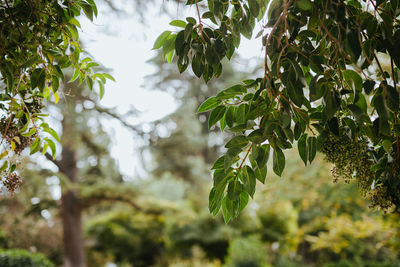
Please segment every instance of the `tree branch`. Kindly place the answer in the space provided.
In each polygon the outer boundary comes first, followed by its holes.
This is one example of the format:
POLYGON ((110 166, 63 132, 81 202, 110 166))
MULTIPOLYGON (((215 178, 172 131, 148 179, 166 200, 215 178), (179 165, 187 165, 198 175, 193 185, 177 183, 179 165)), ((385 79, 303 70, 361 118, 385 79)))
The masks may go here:
POLYGON ((99 113, 104 114, 110 117, 119 121, 122 125, 131 130, 135 132, 140 135, 144 135, 143 131, 136 126, 130 124, 125 121, 121 116, 111 109, 99 106, 96 102, 89 98, 84 98, 84 100, 92 102, 94 105, 94 107, 89 109, 87 109, 83 108, 86 110, 94 110, 98 112, 99 113))
POLYGON ((43 155, 45 156, 47 160, 51 161, 55 166, 57 166, 60 171, 62 169, 60 161, 53 159, 53 156, 51 155, 47 152, 43 155))

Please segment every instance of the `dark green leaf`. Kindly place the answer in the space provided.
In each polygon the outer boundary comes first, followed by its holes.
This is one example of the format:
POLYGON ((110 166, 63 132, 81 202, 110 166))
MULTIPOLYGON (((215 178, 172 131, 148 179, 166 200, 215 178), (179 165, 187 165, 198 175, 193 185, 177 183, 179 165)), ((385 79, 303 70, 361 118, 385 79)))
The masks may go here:
POLYGON ((396 89, 393 87, 389 85, 387 85, 385 86, 385 90, 387 93, 387 99, 386 97, 388 107, 393 111, 396 112, 399 110, 399 95, 396 89))
POLYGON ((248 139, 252 142, 258 144, 262 143, 263 142, 267 139, 267 136, 264 134, 262 129, 257 129, 253 131, 248 135, 248 139))
POLYGON ((306 133, 302 135, 301 136, 298 141, 298 150, 299 154, 305 165, 307 165, 308 154, 307 143, 307 135, 306 133))
POLYGON ((225 106, 219 106, 212 110, 212 111, 208 120, 208 125, 209 129, 221 119, 224 115, 226 108, 225 106))
POLYGON ((258 16, 259 11, 260 13, 260 8, 258 3, 257 0, 250 0, 248 1, 250 12, 251 12, 253 16, 257 18, 258 16))
POLYGON ((313 136, 309 136, 307 140, 308 152, 308 159, 311 164, 314 159, 315 158, 317 149, 316 148, 317 142, 316 144, 317 138, 313 136))
POLYGON ((239 208, 238 212, 240 212, 245 208, 247 204, 249 199, 249 195, 245 192, 241 192, 239 200, 239 208))
POLYGON ((233 216, 234 214, 233 208, 233 204, 231 200, 226 196, 225 196, 222 201, 222 210, 225 223, 228 223, 233 216))
POLYGON ((39 91, 43 91, 45 84, 46 78, 46 74, 45 69, 41 68, 38 68, 34 70, 31 75, 31 88, 34 89, 37 87, 41 90, 39 91))
POLYGON ((249 142, 245 136, 234 136, 225 146, 226 148, 237 147, 241 148, 247 145, 249 142))
POLYGON ((348 70, 350 69, 343 71, 343 75, 344 81, 348 84, 350 88, 359 92, 361 92, 363 86, 363 82, 362 79, 358 73, 352 70, 348 70))
POLYGON ((222 156, 216 160, 212 168, 210 169, 224 169, 224 166, 225 156, 222 156))
POLYGON ((231 147, 233 148, 229 148, 225 155, 224 162, 224 169, 227 170, 232 166, 232 164, 238 160, 238 156, 242 149, 237 147, 231 147))
POLYGON ((232 127, 234 123, 235 119, 235 117, 236 107, 234 106, 229 106, 226 112, 225 117, 226 122, 229 127, 232 127))
POLYGON ((240 124, 245 123, 246 123, 246 104, 240 104, 236 109, 236 115, 235 113, 236 123, 240 124))
POLYGON ((245 178, 246 178, 244 184, 246 190, 249 195, 253 198, 254 196, 256 185, 256 177, 254 172, 250 166, 246 165, 245 167, 244 165, 243 171, 245 178))
POLYGON ((280 148, 276 147, 274 148, 273 157, 273 170, 276 175, 281 176, 282 173, 285 167, 285 158, 284 154, 280 148))
POLYGON ((237 178, 234 178, 230 183, 229 181, 227 192, 228 197, 232 200, 238 200, 240 196, 240 193, 244 190, 243 185, 239 182, 237 178))
POLYGON ((203 61, 203 55, 199 53, 198 53, 193 57, 192 64, 192 69, 195 75, 200 78, 202 75, 205 69, 205 65, 203 61))
POLYGON ((216 97, 221 100, 223 100, 231 98, 245 93, 246 92, 246 88, 243 85, 239 84, 237 85, 235 85, 220 92, 216 97))
POLYGON ((387 108, 386 102, 383 96, 384 95, 379 95, 374 98, 374 105, 379 116, 381 118, 388 121, 389 115, 387 108))

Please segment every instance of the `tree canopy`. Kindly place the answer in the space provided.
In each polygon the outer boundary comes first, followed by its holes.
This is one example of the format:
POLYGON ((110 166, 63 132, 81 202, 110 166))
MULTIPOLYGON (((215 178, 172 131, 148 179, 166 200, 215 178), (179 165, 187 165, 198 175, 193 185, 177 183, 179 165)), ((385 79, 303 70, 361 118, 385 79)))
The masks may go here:
POLYGON ((226 153, 217 160, 212 168, 214 184, 209 197, 210 213, 217 214, 221 209, 226 221, 237 216, 254 194, 257 180, 264 183, 268 168, 267 161, 272 153, 272 171, 280 176, 284 175, 285 161, 284 151, 297 146, 299 155, 306 165, 313 161, 318 150, 325 155, 326 160, 335 164, 332 173, 334 178, 357 182, 365 195, 370 197, 372 205, 382 208, 398 207, 400 203, 400 185, 398 179, 400 167, 399 81, 400 53, 398 47, 400 43, 399 1, 369 1, 274 0, 270 2, 266 0, 231 1, 225 0, 189 0, 185 3, 196 11, 196 18, 188 17, 184 20, 174 20, 170 24, 178 30, 163 32, 155 42, 154 49, 162 49, 165 58, 171 63, 175 56, 178 70, 183 73, 190 65, 194 74, 207 82, 213 77, 218 78, 222 71, 221 61, 225 58, 230 59, 238 48, 243 37, 251 39, 256 25, 261 28, 257 35, 265 52, 263 74, 259 77, 252 77, 221 91, 215 96, 208 99, 199 107, 198 112, 211 111, 208 121, 209 129, 218 123, 221 130, 233 133, 232 139, 226 143, 226 153))
POLYGON ((58 102, 59 96, 57 92, 65 78, 63 70, 70 69, 73 73, 71 81, 77 80, 81 82, 85 81, 91 91, 96 83, 101 97, 103 96, 106 79, 113 79, 109 74, 96 72, 94 68, 99 65, 90 58, 84 56, 84 52, 79 42, 78 28, 80 28, 80 24, 76 18, 82 14, 92 20, 97 14, 97 9, 93 0, 43 1, 31 0, 17 1, 0 0, 0 108, 1 112, 0 127, 2 139, 0 157, 0 170, 6 186, 12 192, 21 180, 15 171, 17 163, 11 156, 15 154, 19 155, 25 148, 30 147, 30 155, 40 151, 44 153, 49 149, 55 159, 56 153, 55 141, 59 142, 59 138, 56 132, 44 119, 47 115, 43 113, 44 101, 49 101, 51 96, 54 95, 54 102, 58 102))

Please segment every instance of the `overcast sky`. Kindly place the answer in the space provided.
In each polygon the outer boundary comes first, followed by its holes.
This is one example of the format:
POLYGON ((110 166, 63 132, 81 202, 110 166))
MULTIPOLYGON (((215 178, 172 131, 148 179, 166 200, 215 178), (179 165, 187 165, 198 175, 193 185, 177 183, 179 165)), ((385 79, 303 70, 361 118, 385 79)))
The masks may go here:
MULTIPOLYGON (((155 8, 149 8, 146 22, 147 26, 143 26, 137 19, 127 16, 116 17, 105 14, 106 10, 99 6, 99 16, 93 23, 84 18, 80 19, 82 27, 81 39, 83 40, 85 48, 95 59, 106 67, 112 69, 111 73, 116 79, 115 83, 107 82, 105 96, 101 101, 102 105, 112 108, 117 108, 119 112, 126 113, 132 106, 140 111, 140 115, 132 118, 132 122, 141 124, 164 117, 175 110, 177 105, 172 96, 164 92, 146 89, 141 85, 145 84, 144 76, 154 73, 154 68, 145 62, 155 55, 155 51, 151 51, 154 41, 161 32, 167 29, 174 30, 174 27, 167 25, 172 20, 159 9, 155 8)), ((136 140, 128 131, 115 122, 111 126, 109 130, 114 136, 114 143, 111 154, 118 160, 122 172, 125 176, 132 177, 137 174, 144 175, 138 158, 133 155, 138 152, 133 148, 140 146, 140 140, 136 140)), ((261 56, 259 41, 254 42, 242 41, 240 56, 247 58, 254 56, 261 56)), ((192 11, 188 9, 183 10, 179 12, 186 12, 185 16, 192 11)))

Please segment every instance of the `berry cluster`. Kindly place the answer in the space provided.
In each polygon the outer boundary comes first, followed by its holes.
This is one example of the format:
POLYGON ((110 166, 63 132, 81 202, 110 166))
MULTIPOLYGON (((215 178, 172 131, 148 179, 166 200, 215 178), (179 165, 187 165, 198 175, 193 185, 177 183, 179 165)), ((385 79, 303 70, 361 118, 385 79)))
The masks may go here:
POLYGON ((20 128, 13 118, 9 118, 4 117, 0 118, 0 131, 2 135, 2 136, 8 143, 11 147, 11 142, 13 142, 15 146, 14 151, 18 156, 23 150, 31 145, 37 136, 37 133, 34 134, 30 136, 24 136, 19 132, 20 128))
POLYGON ((8 192, 12 194, 19 188, 22 183, 22 179, 21 178, 17 173, 14 172, 5 176, 4 177, 2 181, 3 185, 7 188, 8 192))
POLYGON ((333 178, 335 182, 342 178, 345 182, 356 181, 359 185, 361 190, 364 195, 369 197, 371 201, 371 207, 379 207, 386 210, 392 206, 391 198, 386 185, 382 183, 376 183, 375 179, 376 173, 370 169, 374 164, 367 141, 364 139, 359 139, 353 140, 347 135, 338 136, 333 134, 329 134, 322 143, 320 150, 325 156, 325 159, 329 162, 334 164, 332 171, 333 178))

